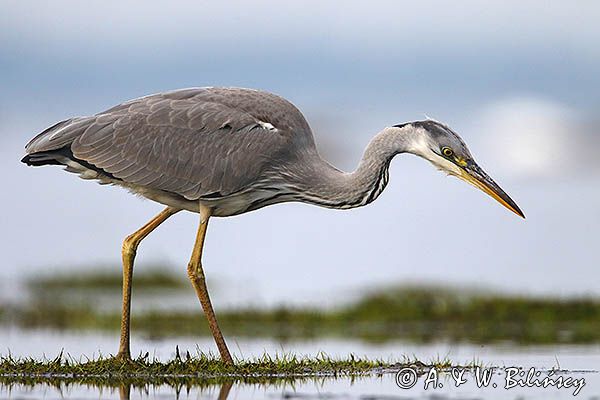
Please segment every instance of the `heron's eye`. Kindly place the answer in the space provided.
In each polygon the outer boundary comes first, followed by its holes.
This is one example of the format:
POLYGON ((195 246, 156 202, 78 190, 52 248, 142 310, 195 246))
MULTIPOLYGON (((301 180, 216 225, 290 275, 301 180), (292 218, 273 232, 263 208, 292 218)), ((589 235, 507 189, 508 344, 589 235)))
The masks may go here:
POLYGON ((447 147, 443 147, 442 150, 442 154, 447 157, 452 157, 454 154, 453 150, 451 148, 447 147))

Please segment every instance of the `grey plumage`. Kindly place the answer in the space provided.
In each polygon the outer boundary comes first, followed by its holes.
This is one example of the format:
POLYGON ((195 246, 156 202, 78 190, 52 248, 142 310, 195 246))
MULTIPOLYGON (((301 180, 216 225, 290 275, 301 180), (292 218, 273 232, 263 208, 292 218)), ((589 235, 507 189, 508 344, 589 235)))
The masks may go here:
POLYGON ((125 182, 176 193, 190 200, 213 195, 227 196, 245 188, 259 177, 278 154, 292 148, 292 144, 314 145, 308 125, 294 106, 279 97, 261 92, 242 89, 215 89, 208 88, 177 91, 149 96, 127 102, 91 117, 75 118, 59 123, 33 139, 26 147, 28 154, 51 151, 69 146, 74 157, 89 163, 125 182), (278 130, 266 129, 263 123, 272 123, 278 130))

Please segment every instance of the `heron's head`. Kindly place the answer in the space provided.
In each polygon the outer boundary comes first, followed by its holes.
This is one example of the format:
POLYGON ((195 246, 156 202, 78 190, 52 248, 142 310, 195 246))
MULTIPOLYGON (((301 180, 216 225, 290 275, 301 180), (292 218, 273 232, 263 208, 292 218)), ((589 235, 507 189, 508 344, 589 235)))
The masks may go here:
POLYGON ((524 214, 513 200, 500 188, 498 184, 479 167, 470 153, 466 145, 460 137, 448 127, 438 122, 430 120, 412 122, 394 126, 403 130, 410 129, 411 133, 410 143, 406 143, 407 151, 426 159, 439 169, 468 183, 485 192, 511 211, 524 218, 524 214))

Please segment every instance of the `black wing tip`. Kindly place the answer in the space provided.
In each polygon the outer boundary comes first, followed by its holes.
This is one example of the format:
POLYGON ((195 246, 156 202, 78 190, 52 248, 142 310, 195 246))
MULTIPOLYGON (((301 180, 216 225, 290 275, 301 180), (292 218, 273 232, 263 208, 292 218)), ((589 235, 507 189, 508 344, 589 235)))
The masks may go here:
POLYGON ((62 163, 57 160, 53 157, 47 152, 42 152, 40 153, 34 153, 25 155, 21 160, 21 162, 29 166, 34 166, 55 165, 62 165, 62 163))
POLYGON ((32 166, 35 164, 33 164, 31 155, 27 154, 21 160, 21 162, 28 165, 28 166, 32 166))

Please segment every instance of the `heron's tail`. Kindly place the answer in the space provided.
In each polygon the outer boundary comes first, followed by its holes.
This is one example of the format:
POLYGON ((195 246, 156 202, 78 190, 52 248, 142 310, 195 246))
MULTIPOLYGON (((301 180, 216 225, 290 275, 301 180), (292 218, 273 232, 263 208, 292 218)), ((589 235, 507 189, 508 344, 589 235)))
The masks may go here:
POLYGON ((62 165, 62 163, 57 160, 57 152, 53 151, 49 152, 44 152, 29 154, 25 155, 20 161, 30 166, 56 165, 62 165))
POLYGON ((29 166, 58 165, 64 164, 62 161, 66 155, 67 159, 71 153, 70 146, 73 141, 85 131, 89 124, 89 117, 77 117, 62 121, 48 128, 34 137, 25 147, 26 154, 21 161, 29 166))

